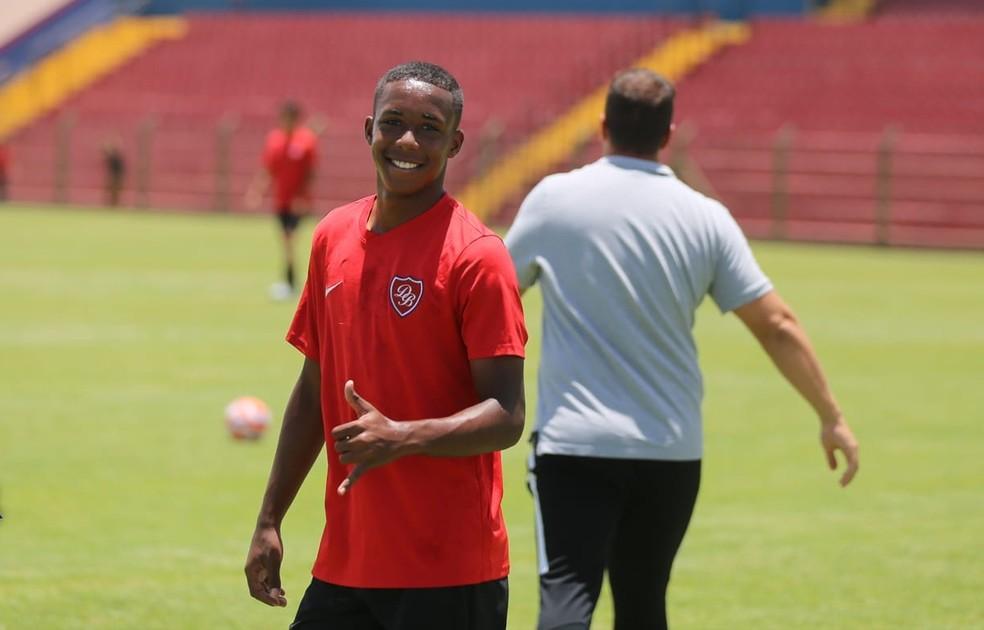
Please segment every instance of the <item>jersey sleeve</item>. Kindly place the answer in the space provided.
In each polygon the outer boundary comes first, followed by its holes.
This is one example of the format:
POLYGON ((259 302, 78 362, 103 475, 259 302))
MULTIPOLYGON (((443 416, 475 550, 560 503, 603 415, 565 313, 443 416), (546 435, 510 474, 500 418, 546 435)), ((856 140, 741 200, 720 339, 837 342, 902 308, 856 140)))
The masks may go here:
POLYGON ((760 268, 742 231, 730 213, 722 206, 716 218, 716 236, 717 248, 713 279, 709 293, 723 314, 757 299, 772 290, 772 283, 760 268))
POLYGON ((528 337, 515 272, 507 250, 502 241, 496 235, 486 235, 479 238, 467 246, 457 259, 453 272, 455 297, 460 323, 461 336, 466 347, 469 360, 502 356, 525 357, 525 345, 528 337))
POLYGON ((515 219, 505 238, 505 243, 512 259, 520 288, 524 291, 534 285, 540 273, 539 264, 537 260, 538 252, 538 244, 542 242, 542 235, 537 233, 541 222, 540 217, 539 206, 543 196, 542 183, 532 190, 523 201, 515 219))
POLYGON ((287 341, 307 357, 315 361, 320 361, 320 337, 318 329, 319 318, 318 307, 323 301, 316 298, 323 289, 324 284, 322 275, 324 251, 323 247, 324 241, 321 237, 320 231, 316 231, 312 244, 308 273, 294 316, 286 336, 287 341))

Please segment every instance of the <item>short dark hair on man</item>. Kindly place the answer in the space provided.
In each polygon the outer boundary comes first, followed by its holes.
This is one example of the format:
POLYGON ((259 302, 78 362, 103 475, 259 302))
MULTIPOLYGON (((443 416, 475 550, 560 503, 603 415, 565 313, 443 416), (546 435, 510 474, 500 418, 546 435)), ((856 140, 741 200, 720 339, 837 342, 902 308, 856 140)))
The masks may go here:
POLYGON ((635 68, 617 73, 612 81, 607 96, 605 110, 605 124, 613 149, 641 155, 654 154, 660 149, 669 132, 673 114, 674 88, 665 78, 647 69, 635 68))
POLYGON ((290 117, 295 119, 300 117, 302 109, 300 105, 296 100, 288 99, 281 104, 280 112, 281 116, 290 117))
POLYGON ((456 79, 445 69, 435 64, 421 61, 411 61, 391 68, 380 78, 376 86, 373 103, 374 113, 385 85, 394 82, 406 80, 415 80, 424 82, 450 92, 452 96, 452 105, 456 124, 460 123, 463 110, 463 93, 456 79))

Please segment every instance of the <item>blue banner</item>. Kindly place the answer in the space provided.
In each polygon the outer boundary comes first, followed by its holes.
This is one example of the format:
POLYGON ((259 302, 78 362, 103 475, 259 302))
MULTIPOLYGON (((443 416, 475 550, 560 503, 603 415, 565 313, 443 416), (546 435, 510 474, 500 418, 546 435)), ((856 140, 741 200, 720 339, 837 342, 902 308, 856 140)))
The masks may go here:
POLYGON ((815 0, 415 0, 411 2, 396 0, 150 0, 146 11, 152 13, 179 13, 187 11, 277 11, 314 10, 381 11, 496 12, 523 12, 689 14, 699 15, 713 13, 725 19, 743 19, 756 15, 799 15, 805 13, 814 5, 820 3, 815 0))

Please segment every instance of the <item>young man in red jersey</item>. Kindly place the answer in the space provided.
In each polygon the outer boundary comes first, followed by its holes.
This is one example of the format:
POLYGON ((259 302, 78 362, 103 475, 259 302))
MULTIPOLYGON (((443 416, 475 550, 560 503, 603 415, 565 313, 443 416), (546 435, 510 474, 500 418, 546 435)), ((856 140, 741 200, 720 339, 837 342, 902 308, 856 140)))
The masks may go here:
POLYGON ((302 110, 295 101, 286 101, 280 109, 280 125, 268 133, 262 157, 264 169, 254 181, 247 193, 247 207, 258 208, 263 197, 272 186, 274 194, 275 212, 281 229, 285 266, 284 282, 275 284, 271 289, 271 296, 275 299, 286 299, 293 294, 295 286, 294 248, 293 237, 302 215, 308 210, 311 203, 311 184, 314 177, 317 158, 317 136, 315 132, 301 125, 302 110))
POLYGON ((462 147, 460 86, 448 72, 432 64, 414 62, 394 67, 379 80, 365 131, 377 172, 377 194, 333 210, 315 230, 308 277, 287 337, 306 357, 286 410, 280 439, 246 563, 247 580, 252 596, 274 607, 287 605, 279 574, 283 550, 279 527, 291 502, 325 442, 327 447, 326 523, 310 585, 301 601, 292 629, 476 630, 506 628, 508 556, 506 532, 500 505, 502 494, 500 451, 516 443, 522 433, 524 418, 523 361, 526 333, 514 269, 502 240, 443 190, 446 164, 462 147))

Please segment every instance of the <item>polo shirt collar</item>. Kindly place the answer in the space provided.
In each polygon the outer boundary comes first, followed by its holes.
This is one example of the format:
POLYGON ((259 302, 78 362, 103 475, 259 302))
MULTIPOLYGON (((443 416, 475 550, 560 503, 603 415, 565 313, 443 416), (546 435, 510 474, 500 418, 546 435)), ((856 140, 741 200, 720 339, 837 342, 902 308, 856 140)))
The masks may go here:
POLYGON ((675 177, 673 170, 668 166, 659 162, 655 161, 632 157, 621 155, 608 155, 601 158, 601 160, 619 168, 638 170, 644 171, 663 176, 675 177))

